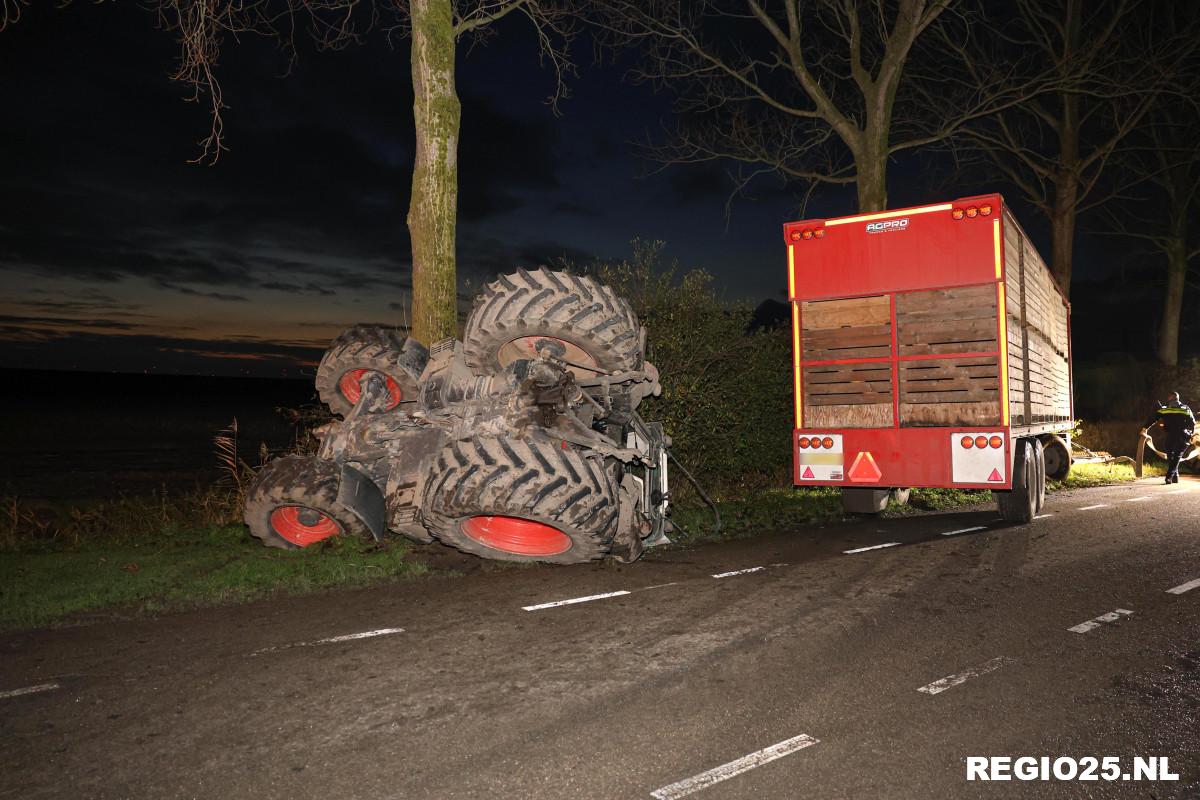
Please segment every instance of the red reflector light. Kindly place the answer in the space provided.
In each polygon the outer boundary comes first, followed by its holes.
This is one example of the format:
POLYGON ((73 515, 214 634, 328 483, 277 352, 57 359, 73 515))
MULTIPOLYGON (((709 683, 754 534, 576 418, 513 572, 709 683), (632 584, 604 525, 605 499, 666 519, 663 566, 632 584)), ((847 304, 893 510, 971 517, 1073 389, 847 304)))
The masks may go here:
POLYGON ((964 218, 964 210, 960 208, 956 208, 952 210, 952 217, 956 220, 960 220, 964 218))
POLYGON ((865 452, 859 452, 852 465, 846 474, 851 482, 877 482, 881 479, 882 474, 871 453, 865 452))
POLYGON ((978 215, 979 211, 977 207, 972 206, 967 208, 966 213, 967 217, 972 218, 976 217, 978 215))
POLYGON ((803 238, 807 240, 813 238, 813 229, 805 229, 802 234, 803 238))
POLYGON ((975 446, 980 449, 982 449, 988 446, 988 437, 980 435, 975 438, 975 446))
POLYGON ((831 449, 834 445, 834 440, 830 437, 824 437, 822 440, 822 446, 827 449, 831 449))
POLYGON ((974 443, 974 439, 970 436, 965 436, 960 440, 960 445, 964 448, 969 449, 973 447, 974 443))
POLYGON ((809 447, 810 441, 808 437, 801 437, 798 441, 798 448, 805 448, 809 447))
POLYGON ((799 241, 801 237, 801 231, 793 230, 790 235, 791 240, 795 241, 799 241))
POLYGON ((814 236, 817 238, 821 238, 826 234, 823 228, 814 230, 814 236))
POLYGON ((1003 438, 998 435, 994 435, 990 438, 989 443, 990 447, 997 449, 1003 446, 1003 438))
POLYGON ((990 215, 992 211, 992 206, 987 204, 979 206, 979 211, 981 215, 986 216, 990 215))
POLYGON ((810 443, 813 448, 820 449, 822 445, 821 439, 817 437, 813 437, 810 441, 810 443))

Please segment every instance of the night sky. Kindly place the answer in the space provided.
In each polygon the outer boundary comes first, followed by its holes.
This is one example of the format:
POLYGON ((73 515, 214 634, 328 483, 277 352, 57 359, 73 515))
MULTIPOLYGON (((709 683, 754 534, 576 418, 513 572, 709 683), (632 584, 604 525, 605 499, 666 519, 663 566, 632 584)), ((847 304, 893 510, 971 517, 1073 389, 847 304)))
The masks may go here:
MULTIPOLYGON (((0 367, 204 374, 297 375, 339 331, 357 322, 404 324, 410 296, 410 253, 405 226, 413 147, 407 42, 372 36, 365 45, 330 54, 302 46, 298 65, 284 78, 287 59, 271 42, 253 39, 224 49, 220 72, 229 109, 225 115, 228 151, 215 167, 189 164, 208 128, 206 108, 182 101, 187 89, 168 80, 178 46, 135 3, 75 3, 62 9, 40 2, 0 36, 0 243, 4 287, 0 308, 0 367)), ((640 157, 633 143, 657 135, 671 120, 671 96, 623 80, 630 62, 595 64, 587 39, 576 42, 577 76, 557 118, 545 102, 554 87, 552 73, 539 67, 532 30, 517 19, 501 23, 496 37, 462 57, 457 81, 464 113, 460 165, 459 275, 464 297, 498 272, 566 257, 578 263, 626 256, 632 238, 663 239, 684 268, 708 268, 727 296, 754 301, 782 297, 785 277, 780 223, 797 217, 798 188, 765 181, 734 203, 727 222, 725 204, 731 186, 720 166, 661 169, 640 157)), ((894 207, 999 188, 986 182, 939 185, 937 164, 918 156, 893 164, 889 200, 894 207)), ((1078 282, 1111 274, 1115 260, 1085 235, 1076 264, 1078 282)), ((820 193, 809 216, 833 216, 854 210, 846 193, 820 193)), ((1041 224, 1017 208, 1036 238, 1041 224)))

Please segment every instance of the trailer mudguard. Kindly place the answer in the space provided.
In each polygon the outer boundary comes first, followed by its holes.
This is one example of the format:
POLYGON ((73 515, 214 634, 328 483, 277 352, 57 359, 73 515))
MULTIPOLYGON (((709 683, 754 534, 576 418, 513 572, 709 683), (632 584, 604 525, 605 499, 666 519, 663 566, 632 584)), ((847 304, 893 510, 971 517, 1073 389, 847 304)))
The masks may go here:
POLYGON ((386 532, 386 506, 384 496, 380 488, 368 475, 344 463, 341 468, 341 478, 337 502, 361 520, 370 531, 374 539, 382 541, 386 532))

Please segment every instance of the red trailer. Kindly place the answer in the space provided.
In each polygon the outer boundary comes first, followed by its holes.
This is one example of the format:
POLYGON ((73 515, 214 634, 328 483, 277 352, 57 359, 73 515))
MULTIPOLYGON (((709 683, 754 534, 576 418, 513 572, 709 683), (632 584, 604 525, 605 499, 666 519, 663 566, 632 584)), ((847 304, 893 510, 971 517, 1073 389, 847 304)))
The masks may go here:
POLYGON ((881 511, 891 489, 934 487, 993 490, 1004 518, 1025 523, 1040 510, 1046 477, 1064 478, 1070 466, 1069 432, 1073 426, 1069 304, 1045 264, 997 193, 911 208, 785 224, 794 352, 795 422, 793 440, 795 485, 841 486, 848 511, 881 511))

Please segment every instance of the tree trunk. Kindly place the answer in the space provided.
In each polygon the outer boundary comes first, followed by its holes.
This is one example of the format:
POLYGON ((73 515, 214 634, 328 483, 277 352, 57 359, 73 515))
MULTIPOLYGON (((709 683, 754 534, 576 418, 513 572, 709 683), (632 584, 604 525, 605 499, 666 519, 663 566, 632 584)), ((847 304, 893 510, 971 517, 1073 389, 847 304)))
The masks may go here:
POLYGON ((886 136, 881 137, 871 134, 868 130, 855 154, 856 179, 859 213, 881 211, 887 209, 887 147, 886 136))
POLYGON ((452 0, 410 0, 412 34, 412 75, 416 145, 410 204, 407 220, 412 246, 413 311, 411 336, 428 345, 457 333, 456 224, 457 202, 457 156, 461 111, 455 87, 455 45, 452 0))
POLYGON ((1179 332, 1187 270, 1187 258, 1186 243, 1182 237, 1173 237, 1166 248, 1167 262, 1167 278, 1164 296, 1162 319, 1160 325, 1158 348, 1158 361, 1165 366, 1173 367, 1178 364, 1179 332))
POLYGON ((1073 249, 1075 235, 1078 204, 1078 182, 1073 171, 1065 171, 1056 178, 1054 202, 1050 220, 1051 226, 1051 271, 1065 294, 1069 297, 1072 273, 1073 249))

